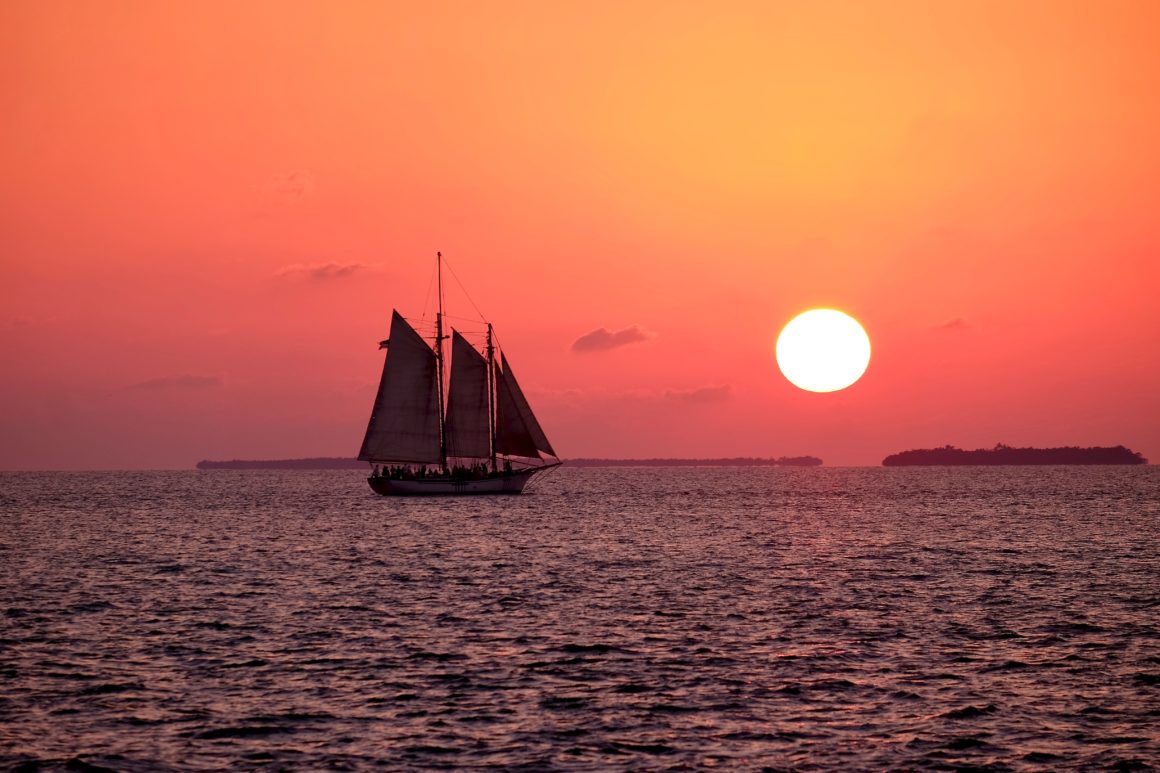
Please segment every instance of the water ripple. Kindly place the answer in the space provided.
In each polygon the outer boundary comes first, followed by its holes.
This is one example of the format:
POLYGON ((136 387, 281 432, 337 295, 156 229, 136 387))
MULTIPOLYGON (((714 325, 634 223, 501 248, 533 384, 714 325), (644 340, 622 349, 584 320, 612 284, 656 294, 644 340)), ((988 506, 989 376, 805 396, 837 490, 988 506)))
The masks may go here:
POLYGON ((391 500, 373 496, 357 474, 210 471, 173 473, 3 474, 0 484, 0 763, 17 770, 364 769, 682 769, 714 767, 779 770, 876 769, 954 770, 1147 769, 1160 759, 1160 641, 1155 610, 1160 601, 1160 474, 1144 469, 563 469, 527 497, 496 499, 391 500))

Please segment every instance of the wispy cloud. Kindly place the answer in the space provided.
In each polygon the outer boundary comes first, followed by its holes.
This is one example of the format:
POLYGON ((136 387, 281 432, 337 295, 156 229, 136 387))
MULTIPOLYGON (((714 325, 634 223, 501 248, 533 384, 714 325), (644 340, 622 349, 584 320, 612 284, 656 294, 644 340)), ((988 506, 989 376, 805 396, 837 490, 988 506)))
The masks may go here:
POLYGON ((313 174, 307 170, 291 170, 271 175, 266 181, 263 187, 268 195, 284 200, 301 200, 311 195, 315 187, 315 182, 313 174))
POLYGON ((224 384, 220 377, 212 376, 184 374, 186 375, 158 377, 127 386, 126 389, 133 390, 195 390, 220 387, 224 384))
POLYGON ((304 264, 295 264, 282 267, 275 274, 280 277, 299 277, 314 281, 324 281, 344 278, 360 272, 373 270, 370 265, 362 263, 346 263, 326 262, 328 263, 304 264))
POLYGON ((721 402, 727 400, 731 397, 731 387, 728 383, 723 385, 704 386, 698 388, 677 390, 673 389, 665 390, 664 399, 693 404, 700 404, 721 402))
POLYGON ((580 337, 572 345, 572 350, 579 353, 606 351, 624 346, 649 340, 656 335, 635 324, 629 327, 616 331, 611 331, 602 327, 580 337))
POLYGON ((965 319, 961 317, 957 317, 939 326, 944 330, 953 331, 967 330, 972 329, 973 326, 965 319))

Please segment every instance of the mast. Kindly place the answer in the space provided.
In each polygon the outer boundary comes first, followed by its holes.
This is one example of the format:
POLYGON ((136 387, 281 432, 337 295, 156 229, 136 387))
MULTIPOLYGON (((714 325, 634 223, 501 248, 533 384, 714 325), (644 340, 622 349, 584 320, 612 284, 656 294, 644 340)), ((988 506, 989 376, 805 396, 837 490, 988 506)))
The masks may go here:
POLYGON ((442 267, 441 250, 437 254, 437 278, 438 308, 436 319, 435 353, 437 370, 438 416, 440 444, 440 466, 442 470, 447 471, 447 442, 445 427, 444 384, 443 329, 443 302, 442 267))
POLYGON ((494 375, 495 362, 492 325, 489 321, 487 328, 487 372, 488 418, 490 430, 491 462, 492 473, 497 472, 496 440, 497 426, 495 411, 496 406, 494 384, 495 380, 494 375))

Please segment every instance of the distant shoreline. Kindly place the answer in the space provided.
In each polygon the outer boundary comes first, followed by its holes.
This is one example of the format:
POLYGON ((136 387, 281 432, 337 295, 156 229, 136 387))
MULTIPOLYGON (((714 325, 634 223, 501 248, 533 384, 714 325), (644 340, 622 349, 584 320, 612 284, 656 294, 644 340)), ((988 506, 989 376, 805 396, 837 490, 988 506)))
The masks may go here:
POLYGON ((580 467, 680 467, 703 466, 757 467, 772 466, 790 466, 809 467, 820 466, 824 463, 820 458, 809 456, 795 457, 764 458, 748 457, 692 459, 672 458, 623 459, 588 458, 565 459, 567 465, 580 467))
POLYGON ((271 469, 304 470, 339 469, 366 469, 368 464, 357 459, 334 457, 315 457, 310 458, 271 460, 232 460, 224 461, 202 460, 195 465, 197 469, 208 470, 221 469, 244 470, 271 469))
POLYGON ((990 449, 963 450, 949 445, 942 448, 910 450, 886 456, 881 465, 888 467, 913 466, 1004 466, 1027 465, 1145 465, 1149 461, 1142 455, 1123 446, 1099 447, 1016 448, 1000 444, 990 449))
MULTIPOLYGON (((697 459, 664 458, 632 459, 579 458, 564 460, 567 465, 578 467, 689 467, 696 466, 733 467, 784 466, 807 467, 822 466, 822 459, 810 456, 766 458, 746 457, 697 459)), ((369 464, 356 459, 329 457, 271 460, 228 460, 224 461, 202 460, 195 465, 198 470, 248 470, 271 469, 298 470, 349 469, 366 469, 369 464)))
MULTIPOLYGON (((887 456, 880 464, 887 467, 922 466, 1006 466, 1029 465, 1146 465, 1149 461, 1142 455, 1123 446, 1108 447, 1014 448, 1000 444, 990 449, 963 450, 952 446, 932 449, 914 449, 887 456)), ((773 458, 751 457, 709 458, 586 458, 564 459, 565 465, 575 467, 822 467, 822 459, 811 456, 773 458)), ((294 459, 257 460, 202 460, 195 465, 198 470, 308 470, 367 469, 369 465, 356 459, 340 457, 313 457, 294 459)))

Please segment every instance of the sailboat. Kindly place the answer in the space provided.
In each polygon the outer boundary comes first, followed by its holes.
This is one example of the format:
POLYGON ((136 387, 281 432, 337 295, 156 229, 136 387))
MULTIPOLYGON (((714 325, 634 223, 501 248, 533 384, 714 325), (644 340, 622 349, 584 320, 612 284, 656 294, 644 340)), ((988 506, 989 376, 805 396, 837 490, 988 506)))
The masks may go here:
POLYGON ((381 379, 358 459, 374 465, 367 482, 379 495, 520 494, 535 475, 561 464, 522 391, 504 353, 499 350, 491 323, 487 322, 486 342, 481 351, 457 330, 444 334, 443 256, 437 252, 438 305, 433 342, 426 340, 397 310, 393 311, 389 337, 378 345, 387 351, 381 379), (446 391, 444 341, 451 338, 451 366, 446 391))

